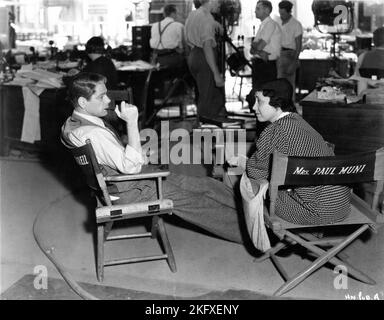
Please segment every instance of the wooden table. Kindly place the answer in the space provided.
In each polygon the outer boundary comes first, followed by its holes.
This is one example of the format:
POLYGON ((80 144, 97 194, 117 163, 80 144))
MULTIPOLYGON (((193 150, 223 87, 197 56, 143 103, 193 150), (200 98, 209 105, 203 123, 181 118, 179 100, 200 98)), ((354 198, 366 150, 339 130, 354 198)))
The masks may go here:
POLYGON ((343 77, 347 77, 349 70, 349 61, 344 59, 338 59, 334 60, 330 59, 306 59, 302 58, 300 61, 300 67, 298 71, 297 78, 297 82, 299 90, 306 90, 311 91, 314 89, 319 78, 327 77, 331 68, 334 67, 336 72, 343 77))
POLYGON ((325 140, 335 144, 335 154, 347 154, 374 150, 384 146, 384 105, 378 105, 360 103, 346 104, 343 102, 336 102, 314 99, 314 92, 312 92, 311 97, 303 99, 300 103, 303 111, 303 118, 315 129, 322 135, 325 140))
POLYGON ((8 156, 11 147, 14 146, 18 148, 34 150, 42 148, 46 150, 54 148, 58 144, 60 144, 59 136, 61 127, 67 117, 71 115, 73 109, 65 99, 66 92, 65 88, 61 89, 45 89, 40 96, 40 116, 41 140, 34 143, 28 143, 20 141, 22 133, 24 113, 25 110, 22 89, 20 86, 6 85, 0 85, 0 100, 1 104, 0 121, 1 128, 0 132, 0 156, 8 156))

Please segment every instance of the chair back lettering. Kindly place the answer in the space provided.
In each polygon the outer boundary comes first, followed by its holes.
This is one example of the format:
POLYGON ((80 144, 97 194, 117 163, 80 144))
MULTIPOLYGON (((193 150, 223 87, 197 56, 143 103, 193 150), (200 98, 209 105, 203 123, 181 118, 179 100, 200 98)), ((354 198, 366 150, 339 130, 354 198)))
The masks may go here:
POLYGON ((327 157, 301 157, 287 156, 278 152, 273 153, 272 171, 270 185, 270 195, 271 203, 275 201, 276 199, 279 186, 293 187, 323 185, 346 185, 365 182, 380 181, 384 181, 384 147, 376 151, 347 155, 327 157))
POLYGON ((107 190, 107 186, 99 164, 98 163, 92 146, 90 140, 87 140, 85 145, 81 147, 71 149, 72 154, 76 162, 79 166, 86 179, 86 182, 88 186, 99 194, 102 193, 105 202, 110 206, 110 198, 107 190))

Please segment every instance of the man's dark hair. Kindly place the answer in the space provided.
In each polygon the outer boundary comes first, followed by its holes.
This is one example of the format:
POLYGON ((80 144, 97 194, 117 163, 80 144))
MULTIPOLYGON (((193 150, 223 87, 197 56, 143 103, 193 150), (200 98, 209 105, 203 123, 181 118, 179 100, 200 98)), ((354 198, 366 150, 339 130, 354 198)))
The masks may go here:
POLYGON ((193 2, 195 9, 198 9, 201 5, 201 4, 200 0, 193 0, 193 2))
POLYGON ((95 88, 97 84, 101 82, 106 83, 106 78, 102 75, 95 73, 81 72, 71 78, 68 82, 68 88, 67 86, 68 94, 68 98, 74 107, 78 106, 78 99, 81 97, 85 97, 88 101, 95 92, 95 88))
POLYGON ((384 44, 384 27, 381 27, 377 29, 373 32, 373 41, 376 47, 383 46, 384 44))
POLYGON ((266 0, 260 0, 256 3, 259 4, 259 3, 262 4, 263 7, 269 9, 269 12, 272 12, 272 3, 270 1, 266 0))
POLYGON ((86 44, 86 51, 88 54, 91 53, 97 53, 101 54, 105 53, 105 46, 104 39, 101 37, 93 37, 89 39, 86 44))
POLYGON ((291 13, 293 5, 290 1, 284 0, 280 2, 278 6, 279 6, 280 9, 282 9, 286 10, 287 13, 291 13))
POLYGON ((173 13, 176 13, 177 11, 176 6, 172 4, 169 4, 164 7, 164 16, 168 17, 169 16, 173 13))

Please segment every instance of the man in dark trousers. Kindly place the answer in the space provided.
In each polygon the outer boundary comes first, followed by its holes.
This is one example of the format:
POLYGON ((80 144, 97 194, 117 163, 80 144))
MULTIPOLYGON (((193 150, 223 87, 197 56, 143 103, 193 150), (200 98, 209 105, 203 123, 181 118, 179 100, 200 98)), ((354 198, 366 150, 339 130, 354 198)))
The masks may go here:
MULTIPOLYGON (((127 124, 128 142, 125 146, 109 124, 100 119, 106 115, 110 100, 107 95, 104 77, 98 74, 86 73, 81 73, 73 77, 68 86, 69 98, 74 107, 73 115, 68 118, 62 128, 61 140, 66 147, 73 148, 85 145, 87 139, 91 140, 98 162, 102 167, 103 175, 130 174, 140 173, 145 162, 140 141, 138 126, 138 111, 136 106, 122 102, 119 108, 115 109, 116 114, 127 124)), ((222 238, 239 243, 243 242, 239 221, 238 205, 236 201, 233 189, 212 178, 206 177, 195 177, 172 173, 163 181, 163 197, 173 200, 174 206, 173 214, 222 238)), ((113 195, 118 198, 114 203, 122 203, 152 201, 158 197, 155 180, 123 181, 110 186, 115 191, 113 195)))
POLYGON ((261 24, 251 45, 250 52, 252 56, 253 73, 252 74, 252 85, 254 89, 259 88, 262 83, 277 79, 277 69, 276 62, 280 54, 281 46, 281 31, 279 25, 269 16, 272 11, 272 5, 270 1, 265 0, 261 0, 257 2, 255 11, 256 17, 261 20, 261 24))
POLYGON ((177 10, 175 5, 169 4, 164 7, 164 19, 159 22, 153 24, 151 28, 151 34, 150 45, 157 57, 157 61, 162 66, 170 68, 181 67, 184 61, 184 27, 182 23, 175 21, 177 14, 177 10))
POLYGON ((200 7, 196 10, 190 13, 185 24, 185 31, 187 44, 191 47, 191 51, 188 57, 188 65, 197 85, 198 91, 197 113, 199 118, 209 118, 214 119, 226 116, 224 84, 224 77, 220 74, 217 59, 217 47, 216 34, 220 29, 218 24, 210 13, 218 11, 218 1, 212 0, 200 0, 200 7))

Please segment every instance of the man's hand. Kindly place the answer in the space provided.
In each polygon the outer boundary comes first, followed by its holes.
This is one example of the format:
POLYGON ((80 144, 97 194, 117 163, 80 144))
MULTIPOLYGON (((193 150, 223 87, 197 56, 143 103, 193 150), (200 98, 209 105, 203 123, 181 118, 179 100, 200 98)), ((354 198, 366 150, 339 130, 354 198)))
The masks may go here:
POLYGON ((217 87, 224 87, 225 83, 224 79, 223 78, 220 74, 215 74, 214 77, 215 83, 217 87))
POLYGON ((258 49, 257 47, 258 43, 256 42, 252 42, 251 45, 250 52, 253 56, 254 55, 257 53, 258 49))
POLYGON ((271 54, 264 51, 261 51, 257 52, 257 53, 263 61, 267 62, 268 60, 268 55, 271 54))
POLYGON ((121 112, 119 109, 117 105, 116 104, 115 112, 119 118, 120 118, 129 124, 137 124, 138 120, 138 110, 136 106, 131 104, 125 103, 127 102, 122 101, 120 105, 121 112))

